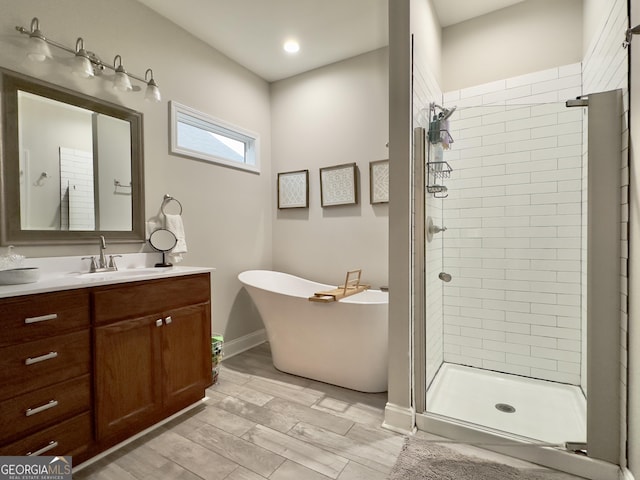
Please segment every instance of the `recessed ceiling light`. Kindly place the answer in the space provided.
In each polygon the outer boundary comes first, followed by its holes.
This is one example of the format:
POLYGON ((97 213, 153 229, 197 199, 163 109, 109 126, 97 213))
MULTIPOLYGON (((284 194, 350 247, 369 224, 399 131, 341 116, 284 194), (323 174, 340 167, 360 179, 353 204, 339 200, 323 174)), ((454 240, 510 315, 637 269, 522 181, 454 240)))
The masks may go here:
POLYGON ((284 44, 283 46, 284 50, 288 53, 296 53, 300 50, 300 46, 298 42, 294 40, 287 40, 284 44))

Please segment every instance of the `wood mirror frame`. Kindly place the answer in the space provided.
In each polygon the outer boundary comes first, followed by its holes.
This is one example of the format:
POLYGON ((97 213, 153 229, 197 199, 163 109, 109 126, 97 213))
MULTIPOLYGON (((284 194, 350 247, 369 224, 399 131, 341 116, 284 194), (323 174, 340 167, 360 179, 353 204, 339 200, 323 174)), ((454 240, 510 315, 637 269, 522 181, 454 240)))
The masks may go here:
POLYGON ((0 245, 80 244, 93 242, 99 235, 103 235, 111 242, 122 243, 145 242, 144 196, 143 141, 142 114, 133 110, 15 72, 0 68, 0 104, 1 109, 0 124, 0 197, 2 204, 0 208, 0 245), (126 121, 130 124, 131 154, 131 230, 60 230, 22 230, 20 212, 20 181, 18 115, 18 91, 27 92, 126 121))

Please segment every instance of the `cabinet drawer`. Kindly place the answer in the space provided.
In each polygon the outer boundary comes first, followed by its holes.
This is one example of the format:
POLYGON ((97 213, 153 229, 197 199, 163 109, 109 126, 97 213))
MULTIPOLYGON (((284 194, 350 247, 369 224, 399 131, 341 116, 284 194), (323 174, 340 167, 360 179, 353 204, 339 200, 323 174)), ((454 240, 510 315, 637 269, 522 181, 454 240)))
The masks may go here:
POLYGON ((68 455, 74 456, 86 451, 92 439, 91 428, 91 418, 89 413, 84 413, 46 429, 38 432, 13 443, 0 447, 0 456, 24 456, 28 454, 55 455, 61 456, 68 455))
POLYGON ((96 288, 92 293, 93 299, 95 322, 101 324, 128 318, 140 317, 179 307, 208 302, 210 298, 210 281, 208 273, 204 273, 142 282, 134 282, 106 287, 96 288))
POLYGON ((60 292, 45 294, 31 295, 27 297, 10 298, 0 300, 0 323, 3 327, 0 331, 0 347, 41 339, 84 328, 88 328, 90 323, 89 295, 87 290, 76 290, 78 291, 60 292))
POLYGON ((0 444, 51 425, 57 422, 91 409, 90 383, 89 374, 76 378, 25 394, 0 403, 0 424, 4 426, 0 431, 0 444))
POLYGON ((89 373, 90 369, 90 334, 88 329, 81 331, 3 348, 0 352, 0 400, 6 399, 69 379, 89 373))

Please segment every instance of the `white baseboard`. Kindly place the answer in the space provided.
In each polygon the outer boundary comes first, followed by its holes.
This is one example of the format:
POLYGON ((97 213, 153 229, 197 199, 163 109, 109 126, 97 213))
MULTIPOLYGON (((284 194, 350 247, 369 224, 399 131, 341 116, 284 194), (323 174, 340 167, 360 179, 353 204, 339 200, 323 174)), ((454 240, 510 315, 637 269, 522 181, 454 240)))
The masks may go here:
POLYGON ((246 351, 267 341, 266 332, 264 328, 238 338, 228 341, 225 340, 223 348, 224 354, 224 358, 228 358, 246 351))
POLYGON ((402 407, 388 402, 385 407, 385 417, 382 426, 384 428, 402 434, 412 434, 416 432, 415 419, 415 410, 411 407, 402 407))
POLYGON ((209 398, 205 396, 205 397, 170 416, 149 427, 102 452, 76 466, 73 466, 72 473, 76 473, 90 465, 102 459, 112 453, 131 443, 140 438, 189 411, 201 406, 209 398))
POLYGON ((625 468, 621 470, 620 479, 621 480, 635 480, 634 476, 630 470, 626 468, 625 468))

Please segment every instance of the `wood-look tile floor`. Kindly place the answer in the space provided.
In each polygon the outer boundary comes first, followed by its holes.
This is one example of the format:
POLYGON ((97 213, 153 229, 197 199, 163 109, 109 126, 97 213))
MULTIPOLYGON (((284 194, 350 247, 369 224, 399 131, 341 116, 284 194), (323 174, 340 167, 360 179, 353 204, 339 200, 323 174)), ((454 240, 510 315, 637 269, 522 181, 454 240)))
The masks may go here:
MULTIPOLYGON (((279 372, 273 367, 268 344, 264 344, 223 361, 218 383, 207 390, 208 398, 199 406, 105 457, 73 474, 74 480, 144 480, 159 479, 192 480, 328 480, 385 480, 398 457, 404 440, 403 436, 381 428, 387 396, 383 394, 365 394, 279 372)), ((473 454, 521 467, 525 462, 469 447, 473 454)), ((563 479, 578 478, 569 476, 558 476, 563 479)), ((430 436, 419 431, 418 435, 430 436)))

